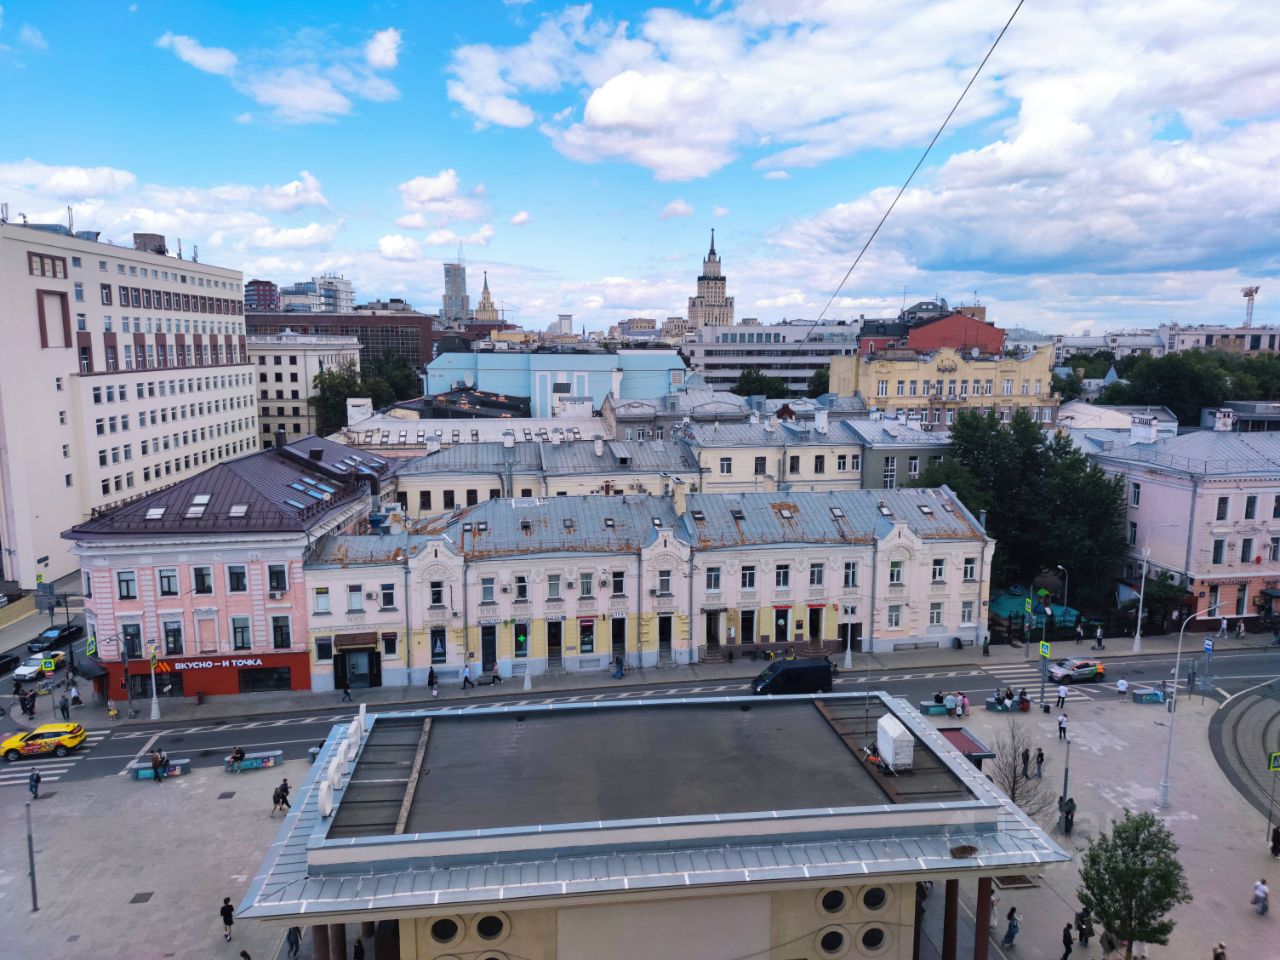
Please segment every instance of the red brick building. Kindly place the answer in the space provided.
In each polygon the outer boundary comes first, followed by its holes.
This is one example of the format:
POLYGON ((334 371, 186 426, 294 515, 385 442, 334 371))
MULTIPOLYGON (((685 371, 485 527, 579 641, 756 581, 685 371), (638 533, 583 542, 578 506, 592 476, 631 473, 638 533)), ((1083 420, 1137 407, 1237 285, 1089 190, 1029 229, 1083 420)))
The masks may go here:
POLYGON ((956 312, 935 320, 927 321, 911 328, 907 335, 907 348, 919 352, 930 352, 943 347, 950 347, 963 352, 976 347, 982 355, 997 356, 1003 352, 1005 336, 1004 332, 990 323, 956 312))

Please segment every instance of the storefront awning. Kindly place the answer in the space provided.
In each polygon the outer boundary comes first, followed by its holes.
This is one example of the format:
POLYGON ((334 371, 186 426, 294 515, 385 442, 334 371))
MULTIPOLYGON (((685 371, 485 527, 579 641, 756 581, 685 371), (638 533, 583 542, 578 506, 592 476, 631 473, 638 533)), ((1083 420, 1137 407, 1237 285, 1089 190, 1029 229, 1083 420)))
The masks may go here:
POLYGON ((1263 596, 1274 598, 1280 598, 1280 588, 1268 587, 1261 591, 1263 596))
POLYGON ((83 678, 91 680, 99 677, 106 676, 108 672, 97 660, 89 657, 82 656, 76 660, 74 667, 75 674, 83 678))
POLYGON ((339 634, 334 636, 334 647, 338 650, 345 650, 372 647, 376 646, 377 632, 363 632, 359 633, 339 634))

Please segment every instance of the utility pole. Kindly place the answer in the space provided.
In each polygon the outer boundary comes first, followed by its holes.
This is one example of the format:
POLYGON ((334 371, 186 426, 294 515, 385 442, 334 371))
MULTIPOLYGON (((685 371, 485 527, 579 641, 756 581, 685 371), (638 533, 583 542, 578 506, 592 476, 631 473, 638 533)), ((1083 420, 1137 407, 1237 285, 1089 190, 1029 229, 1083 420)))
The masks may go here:
POLYGON ((39 909, 38 903, 37 886, 31 812, 31 801, 25 802, 26 814, 27 840, 32 903, 32 911, 36 913, 39 909))

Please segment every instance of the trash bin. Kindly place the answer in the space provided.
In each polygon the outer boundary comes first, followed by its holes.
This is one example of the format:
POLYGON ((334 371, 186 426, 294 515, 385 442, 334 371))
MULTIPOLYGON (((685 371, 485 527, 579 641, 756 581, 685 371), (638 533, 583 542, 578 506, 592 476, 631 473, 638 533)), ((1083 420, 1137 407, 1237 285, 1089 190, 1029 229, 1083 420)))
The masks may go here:
POLYGON ((202 692, 196 692, 195 697, 196 705, 203 705, 205 702, 205 694, 202 692))

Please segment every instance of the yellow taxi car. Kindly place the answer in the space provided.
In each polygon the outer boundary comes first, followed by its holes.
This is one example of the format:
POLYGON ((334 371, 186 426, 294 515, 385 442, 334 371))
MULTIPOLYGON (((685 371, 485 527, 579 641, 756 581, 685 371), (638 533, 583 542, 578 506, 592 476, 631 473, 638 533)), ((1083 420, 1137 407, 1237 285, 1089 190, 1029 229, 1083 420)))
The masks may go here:
POLYGON ((53 723, 39 726, 34 730, 13 735, 0 743, 0 752, 8 762, 15 761, 25 756, 33 756, 50 753, 62 757, 83 743, 87 736, 85 728, 81 725, 73 723, 53 723))

